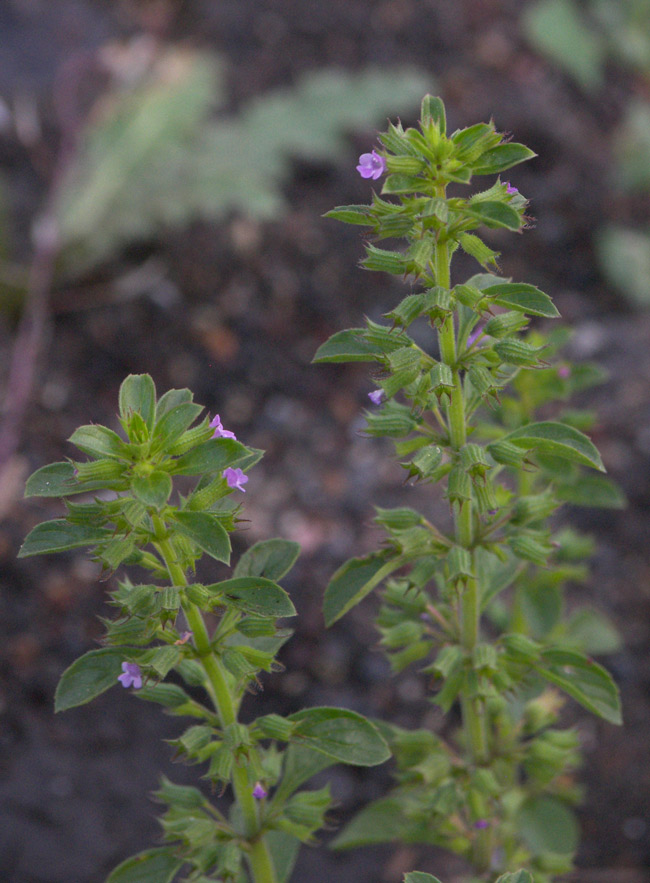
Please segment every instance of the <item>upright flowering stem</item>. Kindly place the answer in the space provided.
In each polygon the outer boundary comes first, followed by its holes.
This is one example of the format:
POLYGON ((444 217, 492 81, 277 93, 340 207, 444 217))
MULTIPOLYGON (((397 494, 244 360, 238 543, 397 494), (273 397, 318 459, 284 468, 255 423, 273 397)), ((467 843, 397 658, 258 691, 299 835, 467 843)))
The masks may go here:
MULTIPOLYGON (((451 448, 458 452, 466 442, 467 432, 463 386, 457 363, 457 348, 453 313, 443 322, 438 335, 441 360, 451 368, 454 388, 447 411, 449 433, 451 448)), ((487 761, 489 752, 486 723, 485 706, 483 700, 462 696, 461 701, 463 725, 466 743, 475 764, 482 765, 487 761)), ((480 606, 479 584, 474 574, 467 582, 460 597, 460 616, 461 644, 470 659, 479 639, 480 606)), ((473 505, 471 500, 453 503, 456 543, 468 550, 472 557, 472 570, 475 575, 473 548, 473 505)), ((446 242, 437 242, 435 252, 435 276, 437 284, 446 289, 451 288, 450 259, 449 250, 446 242)), ((492 839, 489 827, 478 829, 474 845, 474 859, 477 869, 484 870, 489 866, 492 846, 492 839)), ((445 188, 443 184, 438 190, 438 196, 445 198, 445 188)))
MULTIPOLYGON (((230 692, 224 671, 212 649, 206 625, 200 610, 187 600, 182 607, 192 634, 198 657, 208 679, 208 691, 219 716, 223 729, 237 722, 237 709, 230 692)), ((250 848, 247 857, 254 883, 276 883, 275 869, 264 838, 260 836, 260 825, 257 805, 250 784, 246 767, 233 764, 233 791, 243 816, 246 836, 250 848)), ((172 540, 168 538, 166 526, 162 519, 154 516, 154 525, 158 538, 156 546, 164 561, 173 586, 186 586, 188 582, 184 572, 177 562, 172 540)))

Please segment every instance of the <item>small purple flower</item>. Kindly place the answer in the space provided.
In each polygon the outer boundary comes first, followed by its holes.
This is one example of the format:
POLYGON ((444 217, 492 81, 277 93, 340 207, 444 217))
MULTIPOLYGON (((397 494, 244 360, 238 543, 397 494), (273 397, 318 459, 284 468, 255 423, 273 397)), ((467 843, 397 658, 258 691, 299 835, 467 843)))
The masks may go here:
POLYGON ((378 405, 380 404, 384 396, 384 392, 383 389, 377 389, 367 394, 373 404, 378 405))
POLYGON ((482 325, 478 325, 468 336, 467 341, 467 347, 470 348, 476 341, 483 331, 482 325))
POLYGON ((232 431, 226 430, 223 427, 220 420, 220 415, 217 414, 209 424, 211 428, 214 428, 213 438, 219 438, 219 437, 236 439, 236 435, 232 431))
POLYGON ((504 182, 506 187, 506 194, 511 196, 516 194, 519 192, 517 188, 510 184, 510 182, 504 182))
POLYGON ((478 819, 474 824, 474 828, 479 829, 485 829, 489 827, 489 821, 485 819, 478 819))
POLYGON ((569 366, 563 365, 558 368, 558 376, 562 379, 568 379, 571 375, 571 370, 569 366))
POLYGON ((254 798, 260 800, 266 797, 268 793, 263 786, 258 780, 253 789, 253 794, 254 798))
POLYGON ((246 476, 241 468, 228 467, 223 471, 222 475, 226 480, 229 487, 233 489, 237 489, 245 492, 244 484, 248 482, 248 477, 246 476))
POLYGON ((366 179, 371 178, 376 181, 386 170, 386 160, 374 150, 370 153, 364 153, 359 158, 359 163, 356 168, 360 175, 366 179))
POLYGON ((136 690, 142 688, 142 674, 139 665, 135 663, 130 663, 126 661, 122 663, 122 669, 123 673, 116 679, 122 683, 123 687, 127 688, 131 686, 136 690))

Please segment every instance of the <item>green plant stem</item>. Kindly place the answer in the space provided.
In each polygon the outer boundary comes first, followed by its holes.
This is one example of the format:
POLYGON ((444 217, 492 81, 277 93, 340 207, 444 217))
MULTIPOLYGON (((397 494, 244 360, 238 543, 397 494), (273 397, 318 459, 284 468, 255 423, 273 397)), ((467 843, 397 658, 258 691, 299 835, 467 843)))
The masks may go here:
MULTIPOLYGON (((207 688, 224 729, 237 721, 237 708, 227 683, 226 674, 213 652, 205 622, 199 608, 190 602, 185 602, 182 607, 192 634, 197 653, 208 679, 207 688)), ((246 768, 235 763, 233 767, 233 790, 244 820, 245 833, 249 847, 247 857, 254 883, 276 883, 275 869, 266 843, 260 832, 260 825, 256 803, 253 796, 246 768)), ((167 535, 166 527, 162 519, 154 516, 154 524, 157 537, 155 545, 165 562, 172 585, 187 586, 187 581, 184 571, 177 562, 173 542, 167 535)))
MULTIPOLYGON (((439 330, 439 344, 442 361, 449 365, 452 370, 454 388, 447 411, 450 444, 454 452, 458 452, 467 440, 467 429, 462 380, 456 363, 457 354, 453 314, 445 320, 439 330)), ((485 707, 484 702, 474 697, 462 696, 461 705, 465 740, 473 761, 477 765, 485 764, 489 756, 485 707)), ((468 581, 461 595, 460 611, 461 645, 470 659, 479 639, 480 609, 479 584, 473 576, 468 581)), ((473 506, 471 500, 454 506, 454 518, 457 543, 472 552, 474 536, 473 523, 473 506)), ((478 871, 486 871, 490 864, 492 849, 492 833, 490 828, 477 830, 473 846, 473 861, 478 871)), ((437 284, 445 288, 451 288, 450 259, 447 243, 437 242, 435 253, 435 268, 437 284)), ((437 195, 444 197, 444 187, 437 195)))

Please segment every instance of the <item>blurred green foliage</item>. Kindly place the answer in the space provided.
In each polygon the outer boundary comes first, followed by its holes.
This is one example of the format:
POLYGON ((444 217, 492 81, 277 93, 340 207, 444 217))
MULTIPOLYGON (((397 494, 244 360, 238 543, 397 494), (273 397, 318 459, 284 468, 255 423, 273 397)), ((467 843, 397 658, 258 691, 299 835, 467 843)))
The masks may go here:
POLYGON ((97 102, 85 131, 79 151, 60 188, 55 208, 63 247, 63 265, 69 276, 87 271, 130 242, 153 239, 163 228, 185 226, 198 219, 217 220, 233 210, 259 218, 273 218, 285 208, 280 187, 289 175, 291 158, 333 162, 351 152, 344 135, 370 125, 397 108, 416 107, 422 92, 432 83, 416 70, 366 70, 354 75, 330 69, 306 74, 295 85, 268 93, 244 103, 237 115, 213 114, 224 102, 224 83, 220 66, 215 56, 183 49, 168 49, 129 87, 114 87, 97 102))

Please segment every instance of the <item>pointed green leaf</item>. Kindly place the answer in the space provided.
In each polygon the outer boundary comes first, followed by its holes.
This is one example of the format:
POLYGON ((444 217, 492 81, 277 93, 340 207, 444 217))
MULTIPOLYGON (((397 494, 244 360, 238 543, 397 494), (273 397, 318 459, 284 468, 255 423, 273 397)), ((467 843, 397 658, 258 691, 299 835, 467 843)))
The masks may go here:
POLYGON ((362 600, 388 575, 404 563, 402 559, 391 559, 387 561, 383 555, 376 555, 361 559, 355 558, 350 560, 335 572, 325 592, 323 608, 326 625, 329 627, 354 606, 362 600))
POLYGON ((265 833, 265 840, 268 846, 275 869, 277 883, 287 883, 291 875, 296 862, 301 845, 300 840, 293 836, 283 831, 269 831, 265 833))
POLYGON ((242 461, 249 453, 249 449, 236 440, 228 438, 216 438, 207 441, 193 448, 175 460, 171 469, 171 474, 190 475, 200 475, 213 472, 222 472, 226 468, 242 461))
POLYGON ((88 652, 73 662, 63 674, 55 691, 55 712, 63 711, 86 703, 118 683, 118 678, 121 673, 126 651, 122 648, 105 648, 88 652))
POLYGON ((150 432, 153 428, 155 418, 156 402, 156 392, 154 382, 150 375, 146 374, 130 375, 122 382, 119 393, 119 407, 122 418, 127 419, 133 412, 141 415, 150 432))
POLYGON ((531 150, 522 144, 512 142, 499 145, 483 153, 472 170, 473 174, 478 175, 497 174, 525 161, 533 158, 537 155, 531 150))
POLYGON ((611 480, 601 475, 588 474, 582 475, 572 484, 559 484, 555 489, 557 498, 572 505, 601 508, 623 509, 626 505, 626 498, 620 488, 611 480))
POLYGON ((78 428, 69 439, 77 448, 90 456, 95 458, 106 457, 113 457, 124 458, 127 452, 127 443, 116 433, 103 425, 86 425, 78 428))
POLYGON ((159 421, 167 412, 180 405, 193 402, 193 393, 187 388, 181 389, 171 389, 164 393, 160 398, 156 406, 156 420, 159 421))
POLYGON ((326 213, 323 217, 337 220, 346 223, 368 226, 371 222, 371 208, 367 205, 347 205, 345 206, 339 206, 332 210, 326 213))
POLYGON ((390 752, 385 741, 373 724, 358 713, 346 709, 326 707, 303 709, 287 718, 296 724, 292 739, 299 740, 312 749, 344 763, 360 766, 372 766, 382 763, 390 757, 390 752))
POLYGON ((113 870, 107 879, 105 883, 170 883, 185 862, 174 855, 171 847, 162 847, 144 851, 126 860, 113 870))
POLYGON ((75 468, 71 462, 56 462, 40 468, 27 479, 25 490, 25 497, 60 497, 73 495, 86 492, 104 486, 104 483, 77 483, 74 474, 75 468))
POLYGON ((172 480, 168 473, 161 470, 156 470, 147 476, 139 477, 135 477, 131 482, 131 487, 135 496, 145 505, 154 507, 160 510, 167 502, 172 490, 172 480))
POLYGON ((594 468, 600 471, 605 471, 599 452, 588 437, 578 430, 566 424, 552 421, 527 424, 503 437, 500 441, 509 441, 520 447, 537 450, 594 468))
POLYGON ((264 616, 281 617, 290 617, 297 613, 287 593, 275 582, 269 579, 257 576, 247 576, 229 579, 206 587, 209 592, 222 594, 230 599, 235 607, 247 612, 264 616))
POLYGON ((107 539, 112 535, 112 531, 106 528, 83 524, 70 523, 65 519, 56 519, 39 524, 30 531, 23 544, 18 554, 19 558, 42 554, 55 553, 85 546, 93 546, 107 539))
POLYGON ((284 756, 284 765, 282 778, 273 796, 273 801, 281 802, 285 800, 301 785, 319 772, 333 765, 337 761, 330 756, 314 750, 307 745, 299 742, 294 742, 288 746, 284 756))
POLYGON ((174 522, 177 529, 180 533, 191 540, 213 558, 224 563, 229 563, 231 547, 228 534, 217 517, 206 512, 177 511, 174 515, 174 522))
POLYGON ((263 576, 270 580, 279 580, 289 572, 295 563, 300 552, 300 544, 278 538, 257 542, 243 553, 233 571, 234 577, 263 576))
POLYGON ((532 875, 527 871, 521 868, 520 870, 502 875, 497 879, 496 883, 534 883, 532 875))
MULTIPOLYGON (((414 871, 409 873, 405 874, 404 883, 440 883, 439 879, 428 873, 418 871, 414 871)), ((532 883, 531 879, 530 883, 532 883)))
POLYGON ((480 219, 483 224, 489 228, 503 228, 518 231, 522 225, 521 217, 517 211, 511 206, 503 202, 497 201, 480 201, 471 203, 466 207, 465 212, 471 217, 480 219))
POLYGON ((390 797, 375 801, 362 809, 337 837, 331 844, 332 849, 346 849, 391 842, 398 840, 407 841, 409 826, 409 821, 405 811, 406 807, 400 799, 390 797))
POLYGON ((494 299, 495 303, 506 308, 541 317, 554 318, 560 315, 550 297, 532 285, 521 283, 500 283, 502 284, 490 285, 483 289, 483 294, 494 299))
POLYGON ((541 795, 527 799, 517 813, 517 826, 521 835, 534 854, 553 853, 564 855, 572 854, 577 849, 579 838, 579 828, 574 814, 563 801, 551 795, 541 795))
POLYGON ((165 411, 158 419, 154 431, 154 437, 159 446, 163 448, 170 446, 189 428, 203 410, 202 406, 191 402, 183 402, 165 411))
POLYGON ((534 667, 543 678, 559 687, 587 709, 611 723, 622 725, 621 709, 619 691, 610 674, 600 665, 577 651, 558 648, 552 648, 542 652, 542 664, 538 664, 534 667))

